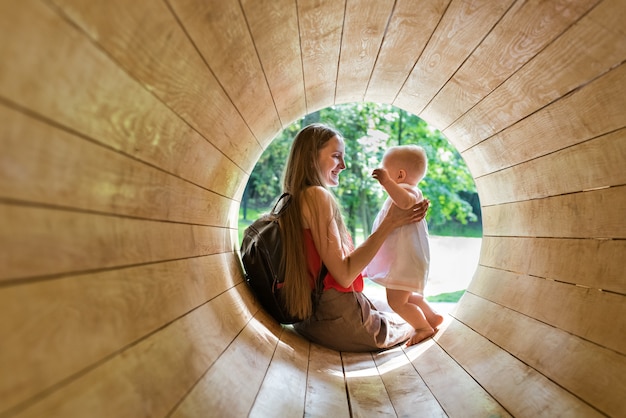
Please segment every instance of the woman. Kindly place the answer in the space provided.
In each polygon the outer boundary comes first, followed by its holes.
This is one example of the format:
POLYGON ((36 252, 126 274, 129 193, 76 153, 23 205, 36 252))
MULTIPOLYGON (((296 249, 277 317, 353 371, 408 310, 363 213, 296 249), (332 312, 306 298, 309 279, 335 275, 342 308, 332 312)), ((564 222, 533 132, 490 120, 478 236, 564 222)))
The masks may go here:
POLYGON ((346 168, 344 160, 345 146, 341 134, 327 125, 313 124, 302 129, 296 136, 292 145, 284 176, 283 191, 292 194, 291 203, 281 217, 281 228, 284 232, 285 280, 283 293, 287 307, 291 314, 304 320, 293 325, 299 333, 317 343, 341 351, 375 351, 395 346, 409 339, 415 330, 394 313, 378 311, 363 294, 363 278, 361 273, 377 252, 388 235, 396 228, 411 222, 417 222, 424 218, 428 205, 426 200, 408 210, 392 208, 377 230, 368 237, 359 247, 354 248, 334 196, 327 188, 339 185, 339 173, 346 168), (323 261, 328 270, 323 282, 324 290, 314 310, 311 293, 323 261))

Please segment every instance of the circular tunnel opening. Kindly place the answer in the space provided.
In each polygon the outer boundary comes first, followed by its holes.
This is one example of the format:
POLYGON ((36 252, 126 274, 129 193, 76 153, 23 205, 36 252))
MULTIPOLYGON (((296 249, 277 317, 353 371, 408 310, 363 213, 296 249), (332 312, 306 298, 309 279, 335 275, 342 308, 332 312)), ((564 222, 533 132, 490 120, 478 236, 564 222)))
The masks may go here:
MULTIPOLYGON (((345 136, 347 169, 342 172, 340 185, 333 189, 343 209, 345 218, 356 245, 360 244, 371 231, 373 220, 387 197, 386 192, 371 175, 373 169, 380 165, 384 151, 388 146, 413 144, 424 146, 428 157, 428 172, 418 186, 432 203, 427 218, 431 259, 429 276, 424 294, 428 301, 439 311, 446 314, 451 312, 468 287, 478 264, 482 239, 482 223, 480 202, 473 177, 458 151, 441 132, 419 117, 395 106, 368 102, 331 106, 306 115, 289 125, 276 136, 260 156, 247 182, 239 208, 238 225, 239 243, 241 243, 244 229, 262 214, 271 210, 281 192, 283 171, 293 139, 299 130, 310 123, 321 122, 334 126, 345 136)), ((365 277, 365 294, 379 303, 385 303, 385 288, 365 277)))

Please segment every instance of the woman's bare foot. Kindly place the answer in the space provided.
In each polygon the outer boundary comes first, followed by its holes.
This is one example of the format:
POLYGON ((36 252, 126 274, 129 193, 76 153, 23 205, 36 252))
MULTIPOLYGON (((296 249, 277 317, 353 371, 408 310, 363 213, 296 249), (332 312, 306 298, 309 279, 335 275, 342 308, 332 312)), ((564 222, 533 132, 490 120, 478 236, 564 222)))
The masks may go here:
POLYGON ((435 330, 432 328, 423 328, 421 329, 416 329, 413 335, 409 340, 406 345, 409 346, 417 344, 431 337, 435 334, 435 330))

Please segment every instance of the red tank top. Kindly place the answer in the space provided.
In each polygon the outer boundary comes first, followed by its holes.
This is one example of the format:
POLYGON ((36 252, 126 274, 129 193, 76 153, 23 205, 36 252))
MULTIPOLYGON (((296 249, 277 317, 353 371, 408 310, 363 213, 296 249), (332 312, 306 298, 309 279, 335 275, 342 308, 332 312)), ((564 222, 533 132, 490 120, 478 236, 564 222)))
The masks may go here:
MULTIPOLYGON (((321 267, 321 258, 315 246, 310 229, 304 229, 305 238, 305 242, 307 254, 308 267, 311 278, 311 284, 313 289, 321 267)), ((353 291, 362 292, 364 284, 362 275, 360 273, 353 282, 351 287, 347 288, 341 286, 329 272, 324 279, 324 290, 330 289, 334 289, 341 292, 351 292, 353 291)))

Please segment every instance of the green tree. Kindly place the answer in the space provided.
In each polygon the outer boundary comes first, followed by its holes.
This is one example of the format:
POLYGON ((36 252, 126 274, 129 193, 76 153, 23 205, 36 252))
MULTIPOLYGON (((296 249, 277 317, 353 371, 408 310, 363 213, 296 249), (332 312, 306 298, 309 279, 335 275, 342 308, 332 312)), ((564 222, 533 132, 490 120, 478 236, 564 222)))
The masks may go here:
POLYGON ((280 193, 282 172, 288 155, 290 144, 298 130, 307 124, 318 121, 332 125, 343 134, 346 145, 346 169, 342 174, 340 185, 334 189, 343 209, 348 228, 354 237, 358 228, 363 228, 365 235, 369 234, 374 217, 386 197, 382 188, 371 176, 372 170, 379 166, 386 147, 403 144, 417 144, 425 147, 429 160, 429 169, 426 177, 419 185, 425 195, 432 202, 427 219, 432 230, 451 222, 463 224, 477 220, 476 190, 472 177, 460 154, 439 131, 432 128, 421 118, 389 105, 369 103, 355 103, 326 108, 305 117, 290 126, 277 136, 261 157, 250 177, 242 205, 244 214, 248 204, 256 208, 268 208, 280 193))

